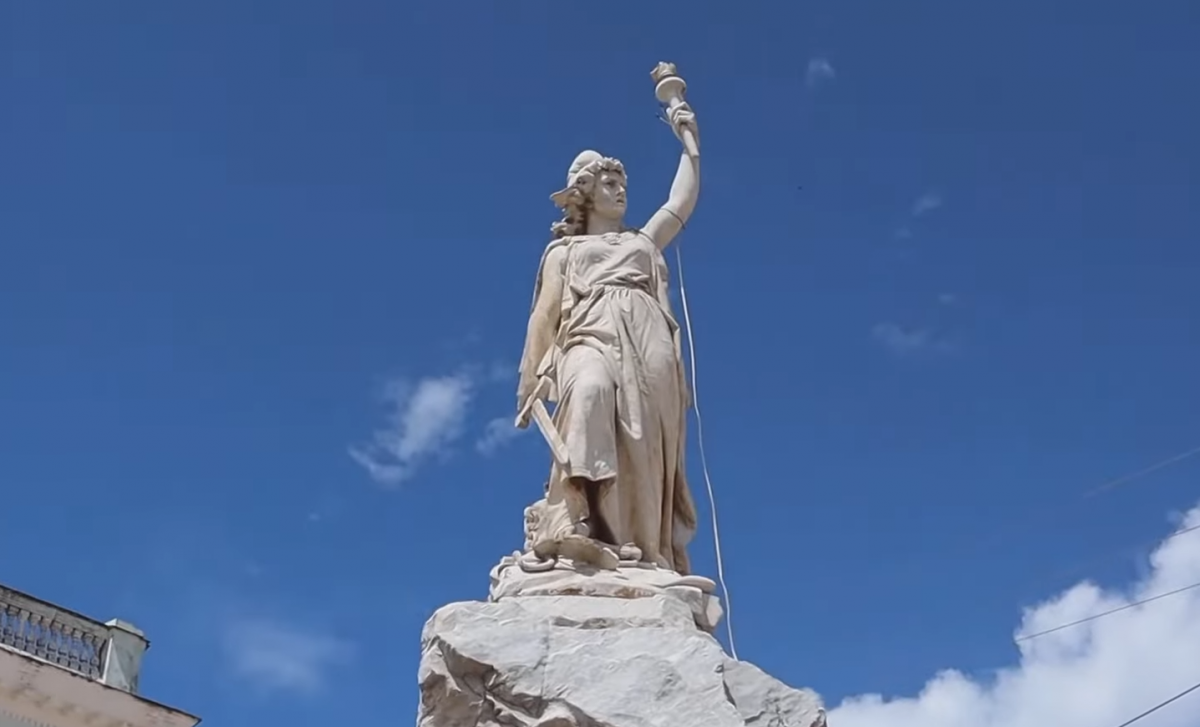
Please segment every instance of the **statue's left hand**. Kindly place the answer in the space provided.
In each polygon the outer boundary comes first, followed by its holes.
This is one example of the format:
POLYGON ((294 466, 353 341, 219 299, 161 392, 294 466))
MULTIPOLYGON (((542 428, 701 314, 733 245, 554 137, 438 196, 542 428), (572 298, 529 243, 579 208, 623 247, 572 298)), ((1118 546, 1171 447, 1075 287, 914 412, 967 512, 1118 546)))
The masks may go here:
POLYGON ((668 112, 668 120, 676 137, 682 141, 682 127, 685 125, 690 129, 698 145, 699 143, 699 132, 695 114, 691 108, 687 103, 683 103, 668 112))

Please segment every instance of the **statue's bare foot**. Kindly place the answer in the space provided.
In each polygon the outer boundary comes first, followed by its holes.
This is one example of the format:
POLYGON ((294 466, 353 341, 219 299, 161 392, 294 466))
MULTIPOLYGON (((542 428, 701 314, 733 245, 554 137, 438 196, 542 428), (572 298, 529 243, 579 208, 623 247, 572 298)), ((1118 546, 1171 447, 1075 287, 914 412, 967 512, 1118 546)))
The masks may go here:
POLYGON ((621 561, 632 561, 637 562, 641 560, 643 554, 640 548, 633 544, 627 544, 620 546, 618 552, 618 556, 621 561))
POLYGON ((586 518, 575 523, 574 522, 573 528, 574 534, 586 538, 590 538, 592 529, 589 519, 586 518))
POLYGON ((576 534, 570 534, 563 537, 558 543, 558 554, 571 559, 576 562, 588 564, 600 569, 615 570, 619 567, 619 558, 613 550, 599 542, 587 537, 576 534))

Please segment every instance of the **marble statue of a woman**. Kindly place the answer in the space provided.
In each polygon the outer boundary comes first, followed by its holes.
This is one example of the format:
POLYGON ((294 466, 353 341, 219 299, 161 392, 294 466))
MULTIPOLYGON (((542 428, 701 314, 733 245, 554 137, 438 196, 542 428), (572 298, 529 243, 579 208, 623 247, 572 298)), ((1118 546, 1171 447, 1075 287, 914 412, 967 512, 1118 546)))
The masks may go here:
MULTIPOLYGON (((627 178, 622 163, 592 151, 581 152, 569 168, 566 187, 550 197, 564 213, 542 257, 520 370, 517 426, 526 427, 534 410, 544 413, 538 422, 556 454, 541 511, 527 521, 527 548, 540 559, 566 557, 607 568, 634 560, 686 574, 690 571, 686 547, 696 530, 696 513, 683 468, 688 391, 681 354, 679 328, 668 301, 668 269, 662 253, 694 210, 699 188, 699 158, 685 147, 667 202, 640 229, 624 225, 627 178), (552 417, 546 415, 541 400, 555 403, 552 417)), ((686 103, 669 109, 668 120, 681 141, 686 130, 691 144, 697 133, 695 115, 686 103)))

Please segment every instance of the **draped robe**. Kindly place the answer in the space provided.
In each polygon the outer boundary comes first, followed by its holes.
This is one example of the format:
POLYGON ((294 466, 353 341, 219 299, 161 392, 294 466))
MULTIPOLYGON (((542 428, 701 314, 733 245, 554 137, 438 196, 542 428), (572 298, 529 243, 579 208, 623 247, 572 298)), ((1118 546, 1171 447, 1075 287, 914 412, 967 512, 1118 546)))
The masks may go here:
POLYGON ((619 233, 574 236, 552 241, 543 255, 533 296, 536 305, 550 252, 561 247, 562 296, 559 323, 548 351, 536 362, 527 342, 520 370, 550 379, 548 399, 555 403, 553 421, 567 448, 568 466, 553 465, 547 493, 547 512, 535 539, 559 537, 585 518, 600 519, 616 545, 631 543, 641 550, 643 560, 686 574, 690 569, 686 548, 696 529, 696 509, 686 480, 684 452, 688 391, 681 353, 681 335, 667 295, 669 275, 662 252, 645 234, 633 230, 619 233), (589 512, 586 494, 579 485, 580 479, 598 483, 594 512, 589 512))

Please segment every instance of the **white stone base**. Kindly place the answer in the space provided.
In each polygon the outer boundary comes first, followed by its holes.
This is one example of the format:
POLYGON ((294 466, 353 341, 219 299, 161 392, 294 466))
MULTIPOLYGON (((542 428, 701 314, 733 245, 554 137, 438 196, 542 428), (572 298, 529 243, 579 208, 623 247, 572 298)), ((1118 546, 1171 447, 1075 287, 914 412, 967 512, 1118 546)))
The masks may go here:
POLYGON ((465 602, 448 605, 438 610, 423 628, 419 679, 421 695, 418 727, 826 727, 825 714, 820 697, 810 690, 790 688, 749 663, 730 659, 715 639, 695 627, 691 610, 679 599, 664 595, 635 599, 577 596, 503 597, 496 603, 465 602))
POLYGON ((521 555, 515 553, 503 559, 492 571, 488 601, 495 602, 517 597, 546 596, 584 596, 623 599, 637 599, 663 596, 679 601, 690 610, 698 627, 711 634, 724 614, 719 599, 714 593, 715 584, 711 579, 693 575, 687 576, 649 564, 624 561, 617 570, 605 570, 575 563, 562 557, 547 570, 529 571, 521 567, 521 555))

